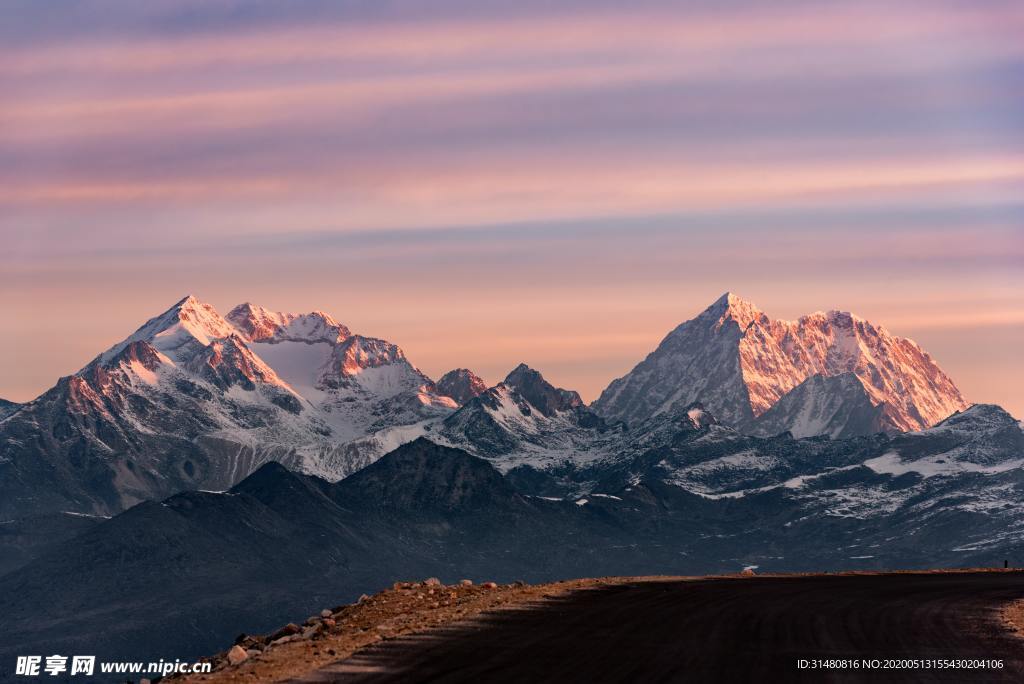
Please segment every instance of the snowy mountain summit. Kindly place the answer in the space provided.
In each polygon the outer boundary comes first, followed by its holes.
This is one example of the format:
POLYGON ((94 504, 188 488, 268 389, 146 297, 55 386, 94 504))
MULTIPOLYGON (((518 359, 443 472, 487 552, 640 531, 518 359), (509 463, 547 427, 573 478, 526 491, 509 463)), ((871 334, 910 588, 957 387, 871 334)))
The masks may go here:
POLYGON ((227 489, 267 461, 275 460, 297 470, 334 476, 334 471, 325 472, 343 444, 376 431, 448 416, 459 404, 438 391, 432 380, 410 363, 400 348, 384 340, 355 334, 324 312, 293 314, 274 312, 246 302, 222 317, 214 307, 188 295, 36 399, 6 412, 0 430, 0 510, 30 513, 57 509, 110 515, 134 503, 189 489, 227 489), (18 482, 31 482, 34 487, 19 487, 18 482))
POLYGON ((698 316, 673 329, 657 348, 628 374, 612 382, 592 406, 603 417, 633 423, 700 400, 721 422, 754 434, 772 434, 790 430, 796 437, 826 434, 837 438, 880 431, 894 432, 924 429, 969 406, 957 388, 932 358, 913 341, 899 337, 851 313, 839 311, 818 312, 790 321, 772 319, 751 303, 727 292, 698 316))

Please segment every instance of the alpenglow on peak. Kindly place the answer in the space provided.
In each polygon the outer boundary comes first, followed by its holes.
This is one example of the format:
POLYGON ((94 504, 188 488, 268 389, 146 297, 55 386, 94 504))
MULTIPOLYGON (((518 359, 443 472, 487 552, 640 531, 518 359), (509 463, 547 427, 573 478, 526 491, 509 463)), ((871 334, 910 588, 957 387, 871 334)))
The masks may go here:
MULTIPOLYGON (((851 313, 838 311, 817 312, 792 321, 772 319, 752 303, 728 291, 700 314, 671 331, 658 347, 628 374, 612 382, 592 406, 604 417, 634 423, 699 400, 723 422, 744 430, 755 429, 758 419, 789 393, 816 376, 830 377, 851 373, 857 382, 815 385, 816 389, 852 392, 858 396, 831 397, 826 401, 807 390, 800 394, 809 406, 787 406, 787 412, 797 416, 819 406, 840 416, 842 405, 851 402, 878 408, 878 418, 865 422, 860 411, 861 421, 873 430, 896 431, 916 430, 931 426, 968 405, 954 383, 914 341, 897 336, 851 313)), ((815 424, 828 424, 831 416, 816 416, 815 424)))

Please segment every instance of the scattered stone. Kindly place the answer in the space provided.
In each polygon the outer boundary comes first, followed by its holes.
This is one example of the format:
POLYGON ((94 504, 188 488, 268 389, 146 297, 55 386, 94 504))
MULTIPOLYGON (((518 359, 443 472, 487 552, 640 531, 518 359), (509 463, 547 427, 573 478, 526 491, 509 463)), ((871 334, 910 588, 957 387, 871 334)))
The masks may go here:
POLYGON ((497 589, 498 585, 494 582, 486 582, 481 585, 481 586, 486 589, 497 589))
POLYGON ((325 609, 320 612, 320 617, 324 618, 328 618, 332 617, 332 611, 328 609, 325 609))
POLYGON ((332 618, 323 618, 322 624, 327 628, 332 628, 336 626, 336 621, 332 618))
POLYGON ((247 660, 249 656, 247 652, 238 645, 236 644, 227 652, 227 659, 231 665, 237 665, 247 660))
POLYGON ((264 644, 264 637, 254 635, 240 634, 235 640, 235 644, 246 650, 254 648, 258 650, 263 648, 264 644))
POLYGON ((293 623, 289 623, 269 636, 268 641, 273 642, 280 641, 281 638, 297 634, 301 632, 301 628, 293 623))
POLYGON ((301 637, 303 639, 309 639, 313 637, 318 631, 318 626, 314 625, 316 626, 311 626, 302 632, 301 637))
POLYGON ((513 582, 513 586, 521 588, 524 587, 528 586, 526 582, 522 580, 517 580, 513 582))
POLYGON ((362 594, 359 599, 357 603, 362 603, 370 599, 370 596, 366 595, 367 594, 362 594))
POLYGON ((440 586, 441 584, 440 580, 436 577, 427 578, 423 583, 424 586, 440 586))
POLYGON ((294 640, 296 635, 287 635, 272 641, 270 645, 273 646, 277 646, 283 644, 288 643, 294 640))
POLYGON ((254 649, 245 650, 248 657, 254 657, 258 655, 260 655, 261 651, 254 649))
POLYGON ((472 586, 473 584, 472 580, 467 579, 463 579, 458 583, 462 586, 472 586))
POLYGON ((753 568, 744 568, 741 573, 741 575, 746 576, 753 576, 756 574, 753 568))

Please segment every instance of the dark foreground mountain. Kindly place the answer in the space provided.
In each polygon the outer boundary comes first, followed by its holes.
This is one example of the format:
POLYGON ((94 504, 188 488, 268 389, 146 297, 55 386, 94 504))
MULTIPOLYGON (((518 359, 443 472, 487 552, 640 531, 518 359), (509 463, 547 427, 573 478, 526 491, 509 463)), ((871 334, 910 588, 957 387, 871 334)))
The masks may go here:
POLYGON ((25 566, 0 578, 0 664, 12 663, 13 654, 74 652, 129 659, 184 658, 215 651, 240 631, 259 633, 328 605, 355 599, 398 580, 427 577, 539 581, 578 576, 729 573, 750 565, 777 571, 994 565, 1024 558, 1020 529, 1024 519, 1024 440, 1019 423, 998 407, 978 405, 922 433, 841 440, 749 437, 721 425, 703 409, 693 406, 676 420, 671 437, 627 462, 592 466, 588 494, 552 501, 532 493, 535 482, 527 477, 502 476, 488 461, 420 438, 336 484, 267 464, 225 493, 189 492, 158 502, 145 502, 46 551, 25 566))
POLYGON ((614 551, 600 541, 621 536, 601 509, 522 496, 488 464, 464 453, 419 439, 338 484, 290 472, 277 464, 268 464, 226 493, 188 492, 160 502, 144 502, 48 552, 21 569, 0 578, 0 667, 9 668, 15 654, 69 652, 130 659, 189 657, 208 652, 239 630, 262 632, 299 614, 375 591, 395 579, 425 576, 540 579, 622 567, 642 568, 645 560, 626 546, 614 551))
POLYGON ((0 520, 0 576, 27 563, 33 558, 44 554, 47 549, 56 548, 69 539, 78 535, 107 519, 99 516, 89 516, 66 512, 58 512, 51 514, 46 514, 0 520))

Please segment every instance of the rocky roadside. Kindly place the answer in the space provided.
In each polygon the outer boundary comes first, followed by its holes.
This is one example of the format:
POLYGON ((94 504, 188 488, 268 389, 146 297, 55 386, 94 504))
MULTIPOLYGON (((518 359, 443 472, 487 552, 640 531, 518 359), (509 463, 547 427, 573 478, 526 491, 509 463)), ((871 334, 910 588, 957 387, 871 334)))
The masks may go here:
POLYGON ((539 585, 486 583, 476 584, 464 579, 457 585, 444 585, 434 577, 421 582, 397 582, 392 588, 370 596, 363 595, 357 603, 327 608, 300 624, 290 623, 267 635, 239 635, 230 648, 211 657, 200 660, 213 662, 213 672, 201 675, 173 676, 162 681, 231 683, 277 681, 299 677, 310 671, 348 657, 358 650, 377 642, 475 617, 483 612, 522 606, 571 591, 637 580, 637 578, 602 578, 571 580, 539 585))

